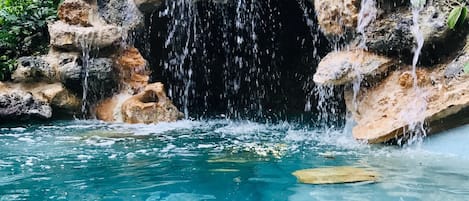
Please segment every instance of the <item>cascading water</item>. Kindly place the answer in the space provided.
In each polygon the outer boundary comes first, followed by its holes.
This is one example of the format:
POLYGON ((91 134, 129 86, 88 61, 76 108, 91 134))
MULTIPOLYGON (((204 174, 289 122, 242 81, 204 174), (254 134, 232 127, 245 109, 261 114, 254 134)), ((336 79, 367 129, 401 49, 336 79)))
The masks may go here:
POLYGON ((82 97, 82 103, 81 108, 82 118, 87 118, 89 114, 89 101, 88 97, 89 91, 89 69, 91 61, 91 57, 90 56, 92 40, 93 37, 87 38, 89 37, 78 38, 81 47, 82 53, 82 90, 83 88, 82 97))
POLYGON ((185 84, 180 88, 175 85, 169 85, 169 97, 178 97, 183 104, 183 110, 186 118, 190 117, 189 116, 188 104, 191 91, 192 79, 192 67, 189 55, 193 53, 194 48, 193 41, 197 40, 197 28, 196 30, 197 22, 197 11, 195 8, 192 0, 178 0, 174 1, 165 1, 166 9, 160 12, 158 17, 168 17, 172 19, 168 25, 168 35, 165 42, 165 48, 171 49, 168 54, 168 60, 163 64, 165 69, 174 72, 178 80, 185 84))
MULTIPOLYGON (((304 105, 305 100, 295 101, 287 99, 300 99, 294 96, 302 95, 311 90, 311 79, 320 54, 327 51, 327 43, 319 44, 325 40, 318 32, 316 27, 307 32, 308 27, 293 27, 289 20, 285 26, 283 20, 297 19, 300 10, 298 6, 283 0, 258 1, 254 0, 239 0, 234 1, 167 1, 163 8, 147 22, 158 26, 148 28, 147 38, 156 41, 150 48, 153 52, 148 57, 161 57, 151 61, 155 69, 154 80, 165 82, 169 97, 185 112, 186 116, 225 116, 231 118, 248 118, 265 120, 269 118, 280 119, 293 106, 296 112, 299 105, 304 105), (158 31, 162 26, 167 27, 166 31, 158 31), (161 50, 154 47, 161 42, 161 50), (293 52, 287 48, 296 48, 293 52), (292 12, 296 15, 289 17, 292 12)), ((313 25, 312 19, 308 24, 313 25)), ((305 108, 299 108, 300 112, 305 108)))
MULTIPOLYGON (((412 34, 414 35, 416 42, 416 46, 414 50, 414 54, 412 62, 412 69, 411 73, 413 78, 413 88, 415 97, 408 105, 408 107, 403 109, 401 113, 401 117, 409 124, 408 132, 411 135, 406 137, 410 140, 408 140, 407 144, 421 143, 426 135, 426 131, 424 127, 425 119, 425 114, 427 103, 424 91, 419 88, 418 84, 417 67, 419 60, 421 51, 424 44, 424 38, 419 26, 419 20, 420 12, 424 9, 425 1, 412 1, 413 8, 412 9, 413 18, 412 34)), ((401 140, 397 143, 401 144, 403 142, 401 140)))

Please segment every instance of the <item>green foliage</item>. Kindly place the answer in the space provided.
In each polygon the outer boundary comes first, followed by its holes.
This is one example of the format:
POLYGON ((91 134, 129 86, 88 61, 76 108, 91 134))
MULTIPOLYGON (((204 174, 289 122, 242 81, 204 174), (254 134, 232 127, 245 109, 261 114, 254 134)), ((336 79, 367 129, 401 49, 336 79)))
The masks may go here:
POLYGON ((15 65, 16 59, 19 57, 29 55, 35 55, 43 53, 48 49, 48 43, 47 22, 56 19, 56 12, 59 0, 1 0, 0 3, 0 81, 8 78, 15 65))
POLYGON ((450 13, 447 20, 448 27, 451 29, 455 29, 457 25, 464 24, 462 23, 466 20, 467 14, 467 8, 464 6, 458 6, 454 8, 453 9, 450 13))

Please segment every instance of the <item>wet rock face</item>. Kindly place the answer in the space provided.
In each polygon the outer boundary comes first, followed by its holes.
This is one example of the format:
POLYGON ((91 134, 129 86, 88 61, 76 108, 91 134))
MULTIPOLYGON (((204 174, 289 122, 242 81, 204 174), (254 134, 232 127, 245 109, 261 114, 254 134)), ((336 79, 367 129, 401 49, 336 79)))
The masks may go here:
POLYGON ((91 26, 90 20, 91 10, 91 6, 85 2, 78 0, 67 0, 62 3, 59 7, 58 11, 58 15, 59 19, 70 25, 80 25, 85 27, 90 26, 91 26))
POLYGON ((352 112, 353 116, 357 123, 357 126, 353 128, 353 134, 356 139, 365 141, 369 143, 379 143, 386 142, 391 140, 405 138, 408 133, 409 117, 413 120, 423 119, 429 127, 439 127, 439 130, 427 130, 428 134, 438 131, 452 128, 469 123, 467 118, 455 118, 448 124, 441 124, 443 120, 469 108, 469 75, 465 74, 449 79, 445 78, 445 71, 454 61, 449 64, 442 64, 429 71, 417 71, 419 90, 415 90, 413 86, 413 79, 409 72, 403 70, 392 72, 389 77, 375 87, 368 89, 362 89, 359 93, 357 98, 358 104, 353 104, 353 94, 352 90, 348 90, 345 94, 347 106, 352 112), (426 106, 424 112, 419 112, 418 107, 426 106))
POLYGON ((361 50, 352 50, 350 51, 332 52, 322 59, 313 78, 315 83, 325 85, 342 85, 349 84, 356 80, 360 80, 364 79, 374 83, 379 78, 378 75, 384 74, 389 71, 393 64, 392 59, 361 50))
POLYGON ((124 122, 129 123, 144 123, 148 124, 152 123, 167 122, 175 121, 182 118, 183 116, 166 96, 163 85, 160 83, 155 83, 147 86, 144 91, 132 97, 123 103, 122 108, 122 113, 124 122))
MULTIPOLYGON (((366 29, 366 45, 370 51, 401 58, 409 64, 413 56, 413 50, 415 46, 415 38, 412 32, 413 21, 411 8, 403 7, 395 11, 386 13, 378 17, 376 21, 370 24, 366 29)), ((457 50, 462 45, 460 41, 463 41, 465 36, 464 30, 457 32, 450 30, 446 24, 446 19, 451 9, 444 1, 434 1, 432 5, 427 7, 421 12, 419 17, 420 29, 423 35, 424 43, 420 61, 425 64, 430 65, 437 63, 446 56, 457 50)))
POLYGON ((135 3, 140 10, 145 13, 149 13, 153 12, 156 8, 162 4, 163 0, 134 0, 135 3))
POLYGON ((360 1, 356 0, 314 0, 314 5, 317 15, 319 25, 324 34, 331 36, 340 36, 344 34, 348 30, 354 30, 357 25, 360 1))

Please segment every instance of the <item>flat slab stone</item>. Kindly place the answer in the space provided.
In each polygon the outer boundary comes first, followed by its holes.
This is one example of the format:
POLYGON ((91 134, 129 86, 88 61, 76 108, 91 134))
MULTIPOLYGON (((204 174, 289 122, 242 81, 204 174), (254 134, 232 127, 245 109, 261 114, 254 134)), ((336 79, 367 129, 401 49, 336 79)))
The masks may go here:
POLYGON ((313 78, 315 83, 325 85, 343 85, 351 83, 355 80, 360 79, 368 79, 377 75, 387 72, 392 65, 393 64, 392 59, 382 56, 361 50, 352 50, 348 51, 332 52, 322 59, 313 78))
POLYGON ((297 177, 298 181, 305 184, 334 184, 349 183, 371 181, 377 181, 378 177, 378 173, 368 170, 360 168, 345 166, 341 167, 317 168, 312 169, 308 169, 300 170, 293 172, 293 175, 297 177))

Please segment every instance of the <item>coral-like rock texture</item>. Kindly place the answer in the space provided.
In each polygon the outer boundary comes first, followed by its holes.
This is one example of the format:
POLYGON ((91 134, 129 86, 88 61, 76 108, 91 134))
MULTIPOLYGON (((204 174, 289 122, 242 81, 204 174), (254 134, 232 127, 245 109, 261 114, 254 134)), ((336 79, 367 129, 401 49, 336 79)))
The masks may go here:
POLYGON ((59 6, 58 11, 58 15, 59 19, 68 24, 73 25, 87 26, 91 26, 90 20, 92 11, 91 10, 91 6, 87 3, 83 1, 77 0, 66 0, 59 6))
POLYGON ((314 5, 318 20, 319 25, 321 29, 326 35, 339 36, 343 35, 347 30, 355 29, 357 25, 359 9, 360 1, 356 0, 314 0, 314 5))
POLYGON ((123 103, 122 108, 123 120, 127 123, 144 123, 148 124, 152 123, 167 122, 175 121, 182 118, 183 116, 166 96, 163 84, 159 83, 154 83, 147 86, 144 91, 132 97, 123 103))

